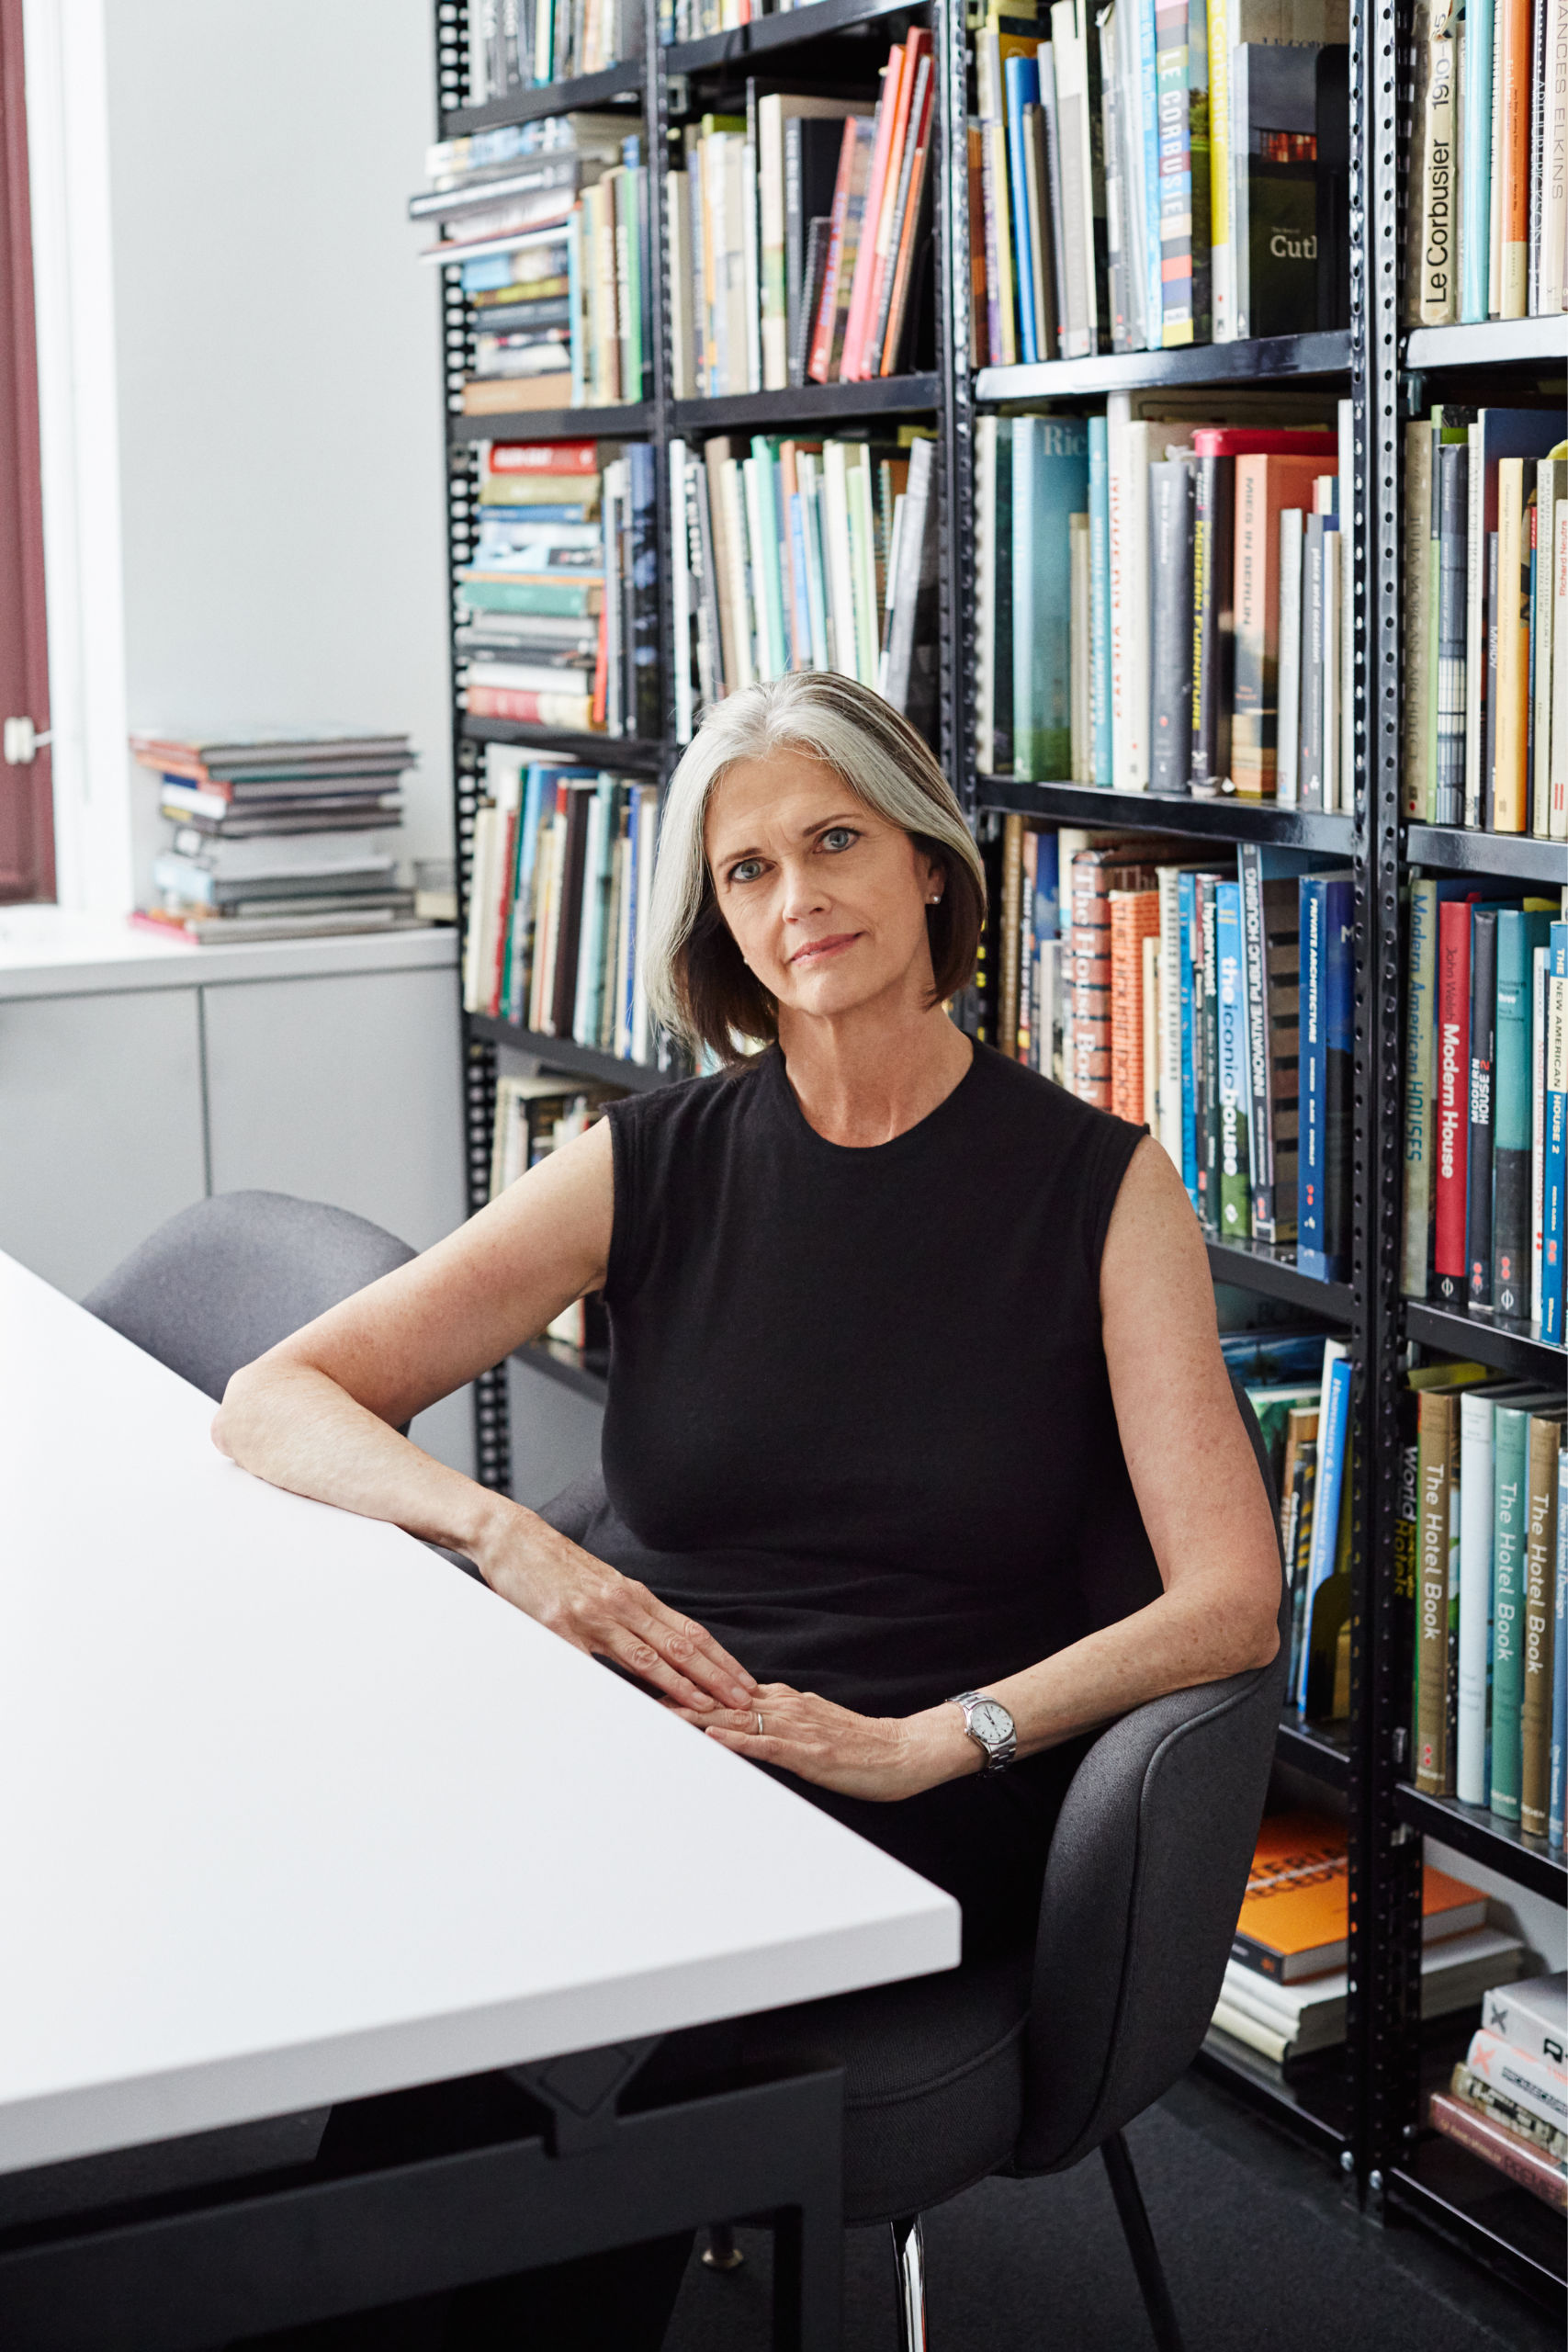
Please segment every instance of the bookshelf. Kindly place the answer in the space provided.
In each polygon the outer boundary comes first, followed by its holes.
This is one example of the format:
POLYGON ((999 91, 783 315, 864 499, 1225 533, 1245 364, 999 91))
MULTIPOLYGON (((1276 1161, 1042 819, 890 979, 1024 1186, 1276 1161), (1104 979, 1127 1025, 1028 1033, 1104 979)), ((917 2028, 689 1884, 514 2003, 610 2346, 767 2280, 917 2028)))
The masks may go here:
MULTIPOLYGON (((1418 1794, 1406 1777, 1409 1639, 1393 1582, 1399 1453, 1394 1397, 1411 1351, 1476 1357, 1508 1372, 1562 1374, 1563 1351, 1399 1295, 1404 978, 1400 891, 1414 868, 1557 888, 1564 878, 1562 845, 1405 822, 1399 795, 1403 420, 1433 398, 1494 399, 1561 375, 1568 354, 1568 318, 1401 334, 1398 307, 1405 194, 1398 106, 1411 11, 1350 3, 1349 66, 1351 235, 1349 328, 1223 345, 975 370, 968 343, 969 230, 964 172, 946 168, 975 106, 957 0, 822 0, 698 40, 660 47, 657 0, 647 0, 647 54, 606 74, 465 108, 467 0, 438 0, 435 16, 442 136, 617 102, 644 125, 650 164, 665 155, 671 126, 743 91, 748 72, 824 89, 865 88, 888 42, 917 22, 931 28, 936 62, 935 365, 891 379, 676 402, 669 346, 669 244, 660 172, 650 174, 652 396, 630 406, 463 417, 459 392, 474 332, 454 270, 444 272, 451 564, 460 566, 470 543, 475 444, 493 438, 648 440, 657 451, 663 717, 660 741, 637 742, 453 716, 459 887, 465 894, 485 742, 518 742, 663 783, 675 763, 667 447, 670 437, 919 421, 936 433, 940 656, 938 751, 973 818, 1019 813, 1068 825, 1190 835, 1196 848, 1253 841, 1329 854, 1354 873, 1357 944, 1352 1269, 1348 1283, 1314 1283, 1281 1250, 1211 1241, 1213 1276, 1345 1332, 1355 1366, 1350 1718, 1329 1724, 1281 1718, 1278 1764, 1347 1806, 1351 1885, 1351 2006, 1348 2045, 1278 2073, 1217 2033, 1199 2061, 1211 2075, 1325 2156, 1378 2218, 1420 2224, 1538 2301, 1562 2295, 1561 2231, 1531 2199, 1419 2123, 1442 2048, 1419 2020, 1420 1873, 1424 1833, 1553 1904, 1568 1901, 1563 1861, 1467 1807, 1418 1794), (1237 800, 1113 792, 1063 780, 985 776, 974 763, 976 418, 986 411, 1077 413, 1116 390, 1274 384, 1354 401, 1354 809, 1331 814, 1237 800)), ((465 1021, 468 1161, 473 1204, 486 1198, 497 1054, 510 1047, 582 1079, 653 1089, 674 1076, 491 1019, 465 1021)), ((505 1366, 478 1384, 480 1476, 507 1485, 505 1366)), ((604 1367, 543 1341, 521 1352, 527 1363, 587 1396, 603 1396, 604 1367)))

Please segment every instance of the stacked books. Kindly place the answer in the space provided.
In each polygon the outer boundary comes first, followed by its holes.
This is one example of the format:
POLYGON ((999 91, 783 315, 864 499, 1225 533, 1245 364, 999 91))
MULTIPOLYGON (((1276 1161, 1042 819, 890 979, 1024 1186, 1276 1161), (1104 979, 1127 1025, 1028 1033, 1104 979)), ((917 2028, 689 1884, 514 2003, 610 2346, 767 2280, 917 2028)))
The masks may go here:
POLYGON ((1560 402, 1547 409, 1476 408, 1447 403, 1404 427, 1403 793, 1406 816, 1428 822, 1568 841, 1568 447, 1560 402))
POLYGON ((1472 882, 1416 877, 1410 884, 1405 1041, 1402 1284, 1404 1294, 1562 1345, 1563 1339, 1564 1195, 1568 1182, 1568 928, 1552 899, 1484 894, 1472 882))
POLYGON ((558 763, 534 762, 506 746, 490 745, 486 756, 487 797, 477 814, 463 966, 464 1008, 626 1059, 651 1064, 655 1040, 639 963, 642 926, 651 879, 658 820, 657 787, 558 763))
POLYGON ((1159 837, 1052 832, 1009 816, 997 852, 997 1045, 1100 1107, 1152 1128, 1179 1169, 1201 1225, 1215 1238, 1293 1246, 1296 1265, 1320 1281, 1348 1278, 1350 1100, 1354 999, 1352 878, 1318 855, 1252 843, 1239 844, 1233 866, 1159 837))
POLYGON ((442 142, 429 152, 433 190, 411 200, 411 218, 439 224, 443 237, 421 256, 439 266, 461 265, 461 286, 472 307, 475 366, 461 398, 467 414, 639 401, 647 395, 650 357, 648 187, 640 135, 627 132, 621 114, 573 113, 442 142))
POLYGON ((1560 6, 1537 0, 1415 0, 1412 51, 1414 66, 1404 323, 1412 328, 1560 314, 1568 305, 1568 187, 1562 163, 1562 94, 1568 76, 1568 23, 1560 6))
POLYGON ((643 0, 473 0, 467 17, 467 104, 474 107, 503 97, 515 91, 547 85, 560 79, 592 74, 643 53, 643 0))
POLYGON ((1042 9, 990 0, 976 35, 977 119, 968 134, 969 227, 976 267, 973 331, 979 365, 1007 366, 1340 327, 1348 324, 1348 11, 1342 0, 1245 0, 1171 6, 1165 0, 1059 0, 1042 9))
POLYGON ((468 563, 456 573, 457 684, 465 709, 473 717, 651 740, 660 735, 654 454, 645 444, 481 444, 477 530, 468 563))
MULTIPOLYGON (((1293 2063, 1342 2043, 1346 2038, 1348 1942, 1348 1868, 1343 1824, 1303 1810, 1269 1815, 1262 1825, 1213 2026, 1288 2075, 1293 2063)), ((1516 1936, 1486 1925, 1487 1899, 1479 1891, 1428 1866, 1423 1872, 1422 2015, 1433 2018, 1464 2009, 1522 1965, 1523 1949, 1516 1936)))
POLYGON ((976 424, 977 758, 984 773, 1183 795, 1235 794, 1311 809, 1348 809, 1352 792, 1353 535, 1339 514, 1339 482, 1349 478, 1350 403, 1338 403, 1338 439, 1324 425, 1193 423, 1179 396, 1112 394, 1105 415, 1082 420, 986 414, 976 424))
MULTIPOLYGON (((516 1076, 502 1074, 497 1080, 489 1197, 491 1201, 554 1150, 587 1130, 626 1090, 603 1086, 586 1086, 557 1075, 516 1076)), ((569 1305, 546 1328, 544 1338, 607 1364, 609 1340, 608 1323, 602 1293, 594 1292, 569 1305)))
POLYGON ((413 892, 400 886, 397 864, 381 838, 401 825, 400 778, 416 760, 406 735, 350 735, 226 741, 145 733, 131 737, 133 757, 160 778, 162 813, 175 828, 168 846, 152 860, 152 882, 159 900, 141 919, 181 931, 194 940, 229 942, 380 929, 413 921, 413 892))
POLYGON ((1568 1516, 1562 1506, 1566 1466, 1562 1385, 1499 1380, 1476 1364, 1445 1363, 1410 1374, 1400 1399, 1402 1453, 1396 1589, 1409 1598, 1415 1613, 1414 1758, 1417 1788, 1489 1810, 1496 1819, 1561 1851, 1564 1834, 1564 1747, 1568 1728, 1568 1516))
POLYGON ((1568 2041, 1568 1978, 1561 1972, 1522 1982, 1496 1984, 1483 1994, 1481 2027, 1472 2038, 1465 2060, 1455 2066, 1449 2090, 1431 2095, 1428 2120, 1435 2128, 1559 2211, 1568 2211, 1568 2076, 1564 2052, 1568 2041))
POLYGON ((907 364, 927 238, 935 88, 931 34, 918 28, 890 49, 875 107, 851 99, 759 91, 749 82, 745 117, 709 114, 685 129, 682 166, 667 175, 674 397, 689 399, 896 375, 907 364))
POLYGON ((937 698, 934 441, 908 433, 891 446, 864 439, 809 441, 755 435, 749 447, 718 435, 695 447, 675 440, 670 449, 677 741, 689 741, 701 713, 751 682, 809 668, 834 669, 875 689, 927 733, 934 728, 937 698))

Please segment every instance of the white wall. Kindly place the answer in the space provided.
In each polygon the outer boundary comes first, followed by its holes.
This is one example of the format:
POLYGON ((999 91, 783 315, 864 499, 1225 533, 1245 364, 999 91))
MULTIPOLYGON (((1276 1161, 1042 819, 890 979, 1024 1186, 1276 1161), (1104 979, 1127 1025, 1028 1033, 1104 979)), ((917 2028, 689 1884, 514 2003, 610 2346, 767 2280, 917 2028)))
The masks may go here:
MULTIPOLYGON (((104 8, 129 727, 367 727, 409 730, 422 755, 397 848, 402 856, 448 854, 450 836, 440 330, 436 274, 412 258, 424 239, 405 219, 434 125, 433 9, 428 0, 110 0, 104 8)), ((133 785, 140 866, 161 833, 151 777, 133 785)))

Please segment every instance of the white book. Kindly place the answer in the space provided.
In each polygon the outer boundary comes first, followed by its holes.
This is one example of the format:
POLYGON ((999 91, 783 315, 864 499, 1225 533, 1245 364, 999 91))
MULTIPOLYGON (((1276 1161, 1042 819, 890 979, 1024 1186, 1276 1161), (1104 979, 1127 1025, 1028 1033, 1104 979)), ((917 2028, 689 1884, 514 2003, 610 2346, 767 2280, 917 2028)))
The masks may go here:
POLYGON ((1093 784, 1090 634, 1091 614, 1089 518, 1086 513, 1068 516, 1070 602, 1069 612, 1069 732, 1071 781, 1079 784, 1093 784))
POLYGON ((816 453, 797 451, 795 464, 805 555, 805 580, 811 668, 825 670, 831 666, 828 658, 826 591, 823 568, 819 513, 820 465, 816 453))
POLYGON ((975 755, 981 775, 994 773, 996 584, 995 569, 997 417, 989 411, 976 420, 976 469, 975 574, 976 603, 976 662, 975 755))
POLYGON ((1063 356, 1090 356, 1098 347, 1089 65, 1085 27, 1085 0, 1055 0, 1051 11, 1051 52, 1055 67, 1057 135, 1060 152, 1062 260, 1066 299, 1063 356))
POLYGON ((675 740, 682 743, 691 741, 694 720, 691 648, 692 586, 689 560, 689 528, 687 506, 688 454, 683 440, 676 438, 669 444, 669 472, 675 740))
POLYGON ((1467 1391, 1461 1396, 1460 1438, 1459 1624, 1456 1792, 1461 1802, 1483 1806, 1491 1781, 1488 1736, 1493 1592, 1494 1483, 1493 1473, 1495 1406, 1486 1396, 1467 1391))
POLYGON ((465 1012, 478 1013, 486 1009, 479 1001, 484 934, 488 927, 486 910, 493 906, 495 892, 497 810, 491 805, 481 805, 475 816, 463 971, 463 1000, 465 1012))
POLYGON ((1532 689, 1534 739, 1532 773, 1527 781, 1528 803, 1527 830, 1537 838, 1550 838, 1553 644, 1554 632, 1551 625, 1551 578, 1548 557, 1555 543, 1558 503, 1555 492, 1558 461, 1546 458, 1537 463, 1536 571, 1536 626, 1533 637, 1534 676, 1532 689))
POLYGON ((725 460, 720 467, 720 496, 724 509, 724 528, 728 553, 727 594, 732 621, 736 677, 727 681, 729 692, 737 692, 755 682, 754 650, 746 574, 746 537, 743 523, 743 501, 739 461, 732 458, 725 460))
POLYGON ((670 243, 670 326, 671 358, 671 394, 676 401, 697 398, 692 302, 693 283, 690 236, 691 217, 686 173, 671 171, 666 176, 666 213, 670 243))
POLYGON ((1548 107, 1546 128, 1548 167, 1542 175, 1536 300, 1532 307, 1540 315, 1556 316, 1568 307, 1568 172, 1563 169, 1565 126, 1561 95, 1568 85, 1568 0, 1545 0, 1545 47, 1548 107))
POLYGON ((1540 1331, 1543 1311, 1544 1216, 1545 1213, 1545 1051, 1551 951, 1542 945, 1532 952, 1532 1039, 1531 1259, 1530 1312, 1532 1329, 1540 1331))
POLYGON ((846 469, 855 618, 856 673, 863 684, 874 688, 877 667, 879 624, 875 582, 874 512, 869 453, 864 444, 854 444, 848 450, 846 469))
POLYGON ((755 612, 758 676, 766 682, 778 674, 770 623, 770 607, 763 582, 758 575, 761 565, 773 560, 771 542, 762 526, 759 459, 750 457, 740 461, 747 533, 752 554, 752 595, 755 612))
POLYGON ((1156 933, 1146 934, 1142 942, 1143 1011, 1143 1108, 1145 1124, 1152 1134, 1157 1132, 1159 1095, 1161 1038, 1159 996, 1160 943, 1156 933))
POLYGON ((1323 745, 1323 807, 1325 811, 1341 809, 1339 752, 1339 662, 1342 570, 1338 556, 1340 534, 1330 527, 1331 518, 1325 514, 1324 538, 1322 640, 1323 745))
POLYGON ((1552 840, 1568 840, 1568 501, 1561 501, 1556 507, 1551 574, 1552 686, 1550 833, 1552 840))
POLYGON ((606 794, 603 788, 595 790, 589 805, 581 881, 581 902, 572 1016, 573 1041, 587 1046, 597 1043, 597 1008, 592 1003, 593 977, 601 944, 600 926, 602 922, 600 879, 606 854, 606 794))
POLYGON ((742 266, 746 331, 746 391, 756 392, 762 389, 761 259, 759 244, 757 152, 750 138, 741 149, 741 200, 743 210, 742 266))
MULTIPOLYGON (((1469 681, 1484 679, 1485 593, 1484 504, 1482 459, 1484 447, 1483 427, 1473 423, 1469 427, 1466 608, 1466 662, 1469 681)), ((1464 821, 1467 828, 1478 827, 1481 820, 1481 770, 1483 749, 1483 693, 1467 694, 1465 751, 1464 821)))
POLYGON ((1156 869, 1159 915, 1159 1007, 1161 1034, 1157 1136, 1179 1175, 1182 1165, 1181 1094, 1180 929, 1179 897, 1179 865, 1163 865, 1156 869))
POLYGON ((823 446, 822 516, 823 553, 829 621, 831 631, 830 665, 843 675, 856 676, 854 607, 846 481, 846 444, 830 438, 823 446))
POLYGON ((1562 2066, 1541 2056, 1530 2056, 1483 2026, 1472 2037, 1465 2062, 1472 2071, 1505 2096, 1559 2130, 1568 2130, 1568 2075, 1562 2066))
POLYGON ((1118 54, 1118 120, 1124 125, 1122 161, 1125 175, 1122 223, 1126 254, 1128 311, 1131 345, 1133 349, 1159 348, 1163 323, 1149 319, 1147 278, 1148 266, 1144 96, 1139 51, 1139 6, 1128 4, 1116 8, 1114 32, 1118 54))
POLYGON ((1299 800, 1302 555, 1304 515, 1300 508, 1283 508, 1280 514, 1280 588, 1277 689, 1278 706, 1277 805, 1296 808, 1299 800))
MULTIPOLYGON (((1299 2051, 1343 2039, 1348 1984, 1348 1971, 1339 1968, 1282 1985, 1233 1960, 1226 1964, 1221 1998, 1226 2006, 1282 2035, 1290 2046, 1299 2051)), ((1471 2004, 1479 1989, 1472 1984, 1476 1975, 1505 1974, 1519 1962, 1523 1948, 1517 1934, 1484 1926, 1427 1945, 1422 1954, 1422 2013, 1430 2018, 1471 2004)), ((1500 1998, 1515 1988, 1497 1986, 1500 1998)))
POLYGON ((1352 401, 1341 398, 1337 410, 1338 448, 1337 499, 1341 559, 1338 682, 1340 707, 1339 751, 1339 807, 1353 814, 1355 780, 1354 676, 1355 643, 1354 574, 1356 542, 1355 441, 1352 401))
POLYGON ((1193 425, 1134 418, 1129 394, 1111 392, 1107 404, 1111 673, 1113 786, 1120 790, 1147 790, 1149 777, 1150 676, 1149 673, 1148 469, 1150 463, 1191 447, 1193 425))
POLYGON ((1553 1974, 1491 1987, 1483 1996, 1482 2025, 1526 2056, 1540 2060, 1560 2070, 1568 2064, 1568 1975, 1560 1971, 1553 1974))
POLYGON ((631 1057, 645 1065, 651 1060, 651 1020, 642 944, 646 933, 644 919, 653 874, 659 815, 657 794, 650 789, 640 789, 637 796, 636 858, 637 880, 634 951, 634 981, 631 1057))

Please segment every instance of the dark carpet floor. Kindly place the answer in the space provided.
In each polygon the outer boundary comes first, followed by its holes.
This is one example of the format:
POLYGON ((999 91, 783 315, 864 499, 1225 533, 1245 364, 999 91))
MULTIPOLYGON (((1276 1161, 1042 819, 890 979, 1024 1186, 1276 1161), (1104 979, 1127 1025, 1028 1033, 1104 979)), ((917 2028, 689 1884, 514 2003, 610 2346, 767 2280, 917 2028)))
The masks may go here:
MULTIPOLYGON (((1415 2228, 1381 2225, 1355 2211, 1324 2162, 1195 2076, 1187 2079, 1127 2133, 1189 2352, 1562 2352, 1563 2330, 1415 2228)), ((1067 2175, 1037 2182, 990 2180, 930 2215, 926 2223, 931 2352, 1152 2352, 1152 2340, 1102 2165, 1096 2157, 1067 2175)), ((740 2233, 747 2261, 732 2274, 712 2274, 694 2258, 667 2340, 666 2352, 768 2352, 771 2245, 765 2233, 740 2233)), ((886 2232, 852 2233, 847 2261, 845 2352, 897 2352, 893 2269, 886 2232)))

